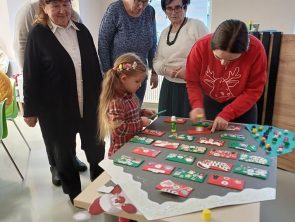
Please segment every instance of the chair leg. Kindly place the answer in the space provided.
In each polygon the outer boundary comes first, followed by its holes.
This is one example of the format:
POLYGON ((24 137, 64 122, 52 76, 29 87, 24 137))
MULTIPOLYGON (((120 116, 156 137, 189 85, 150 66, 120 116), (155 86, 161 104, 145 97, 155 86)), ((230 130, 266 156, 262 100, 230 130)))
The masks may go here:
POLYGON ((14 165, 16 169, 17 170, 19 175, 20 175, 21 179, 24 180, 24 178, 15 162, 9 152, 3 141, 1 139, 1 144, 2 144, 10 159, 14 165))
POLYGON ((27 141, 19 128, 14 119, 11 119, 19 132, 21 136, 25 142, 29 150, 31 151, 31 149, 27 141))

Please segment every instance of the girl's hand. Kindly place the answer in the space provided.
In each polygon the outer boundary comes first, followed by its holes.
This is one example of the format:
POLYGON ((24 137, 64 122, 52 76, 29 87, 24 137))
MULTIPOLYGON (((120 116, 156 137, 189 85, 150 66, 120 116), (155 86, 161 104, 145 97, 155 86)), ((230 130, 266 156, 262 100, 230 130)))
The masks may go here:
POLYGON ((151 120, 146 117, 141 117, 142 123, 143 123, 143 127, 144 127, 148 126, 151 122, 151 120))
POLYGON ((216 131, 214 130, 226 130, 226 129, 228 126, 228 121, 227 121, 221 117, 217 116, 214 121, 212 126, 211 131, 212 133, 216 131))
POLYGON ((141 115, 147 117, 149 117, 155 114, 156 112, 156 111, 148 109, 143 109, 141 115))
POLYGON ((202 121, 206 119, 205 117, 205 113, 203 108, 194 108, 190 113, 190 117, 191 121, 195 122, 198 121, 202 121), (199 118, 199 116, 204 116, 201 118, 199 118))

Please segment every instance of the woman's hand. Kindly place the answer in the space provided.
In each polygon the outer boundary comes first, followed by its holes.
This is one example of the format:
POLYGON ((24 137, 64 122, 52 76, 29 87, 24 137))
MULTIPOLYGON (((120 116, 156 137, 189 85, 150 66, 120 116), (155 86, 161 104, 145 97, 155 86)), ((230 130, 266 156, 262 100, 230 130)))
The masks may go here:
POLYGON ((226 129, 228 125, 228 121, 227 121, 221 117, 217 116, 214 121, 212 126, 211 131, 212 133, 216 131, 214 130, 226 130, 226 129))
POLYGON ((196 121, 202 121, 206 119, 205 117, 205 113, 203 108, 194 108, 190 113, 190 117, 191 121, 195 122, 196 121), (199 116, 204 116, 201 118, 199 118, 199 116))
POLYGON ((24 117, 24 120, 28 126, 32 127, 36 127, 35 126, 38 120, 37 117, 24 117))
POLYGON ((158 84, 158 76, 156 72, 154 71, 151 72, 150 83, 151 89, 157 88, 158 84))
POLYGON ((177 78, 175 77, 177 73, 178 73, 181 68, 182 67, 165 67, 164 69, 164 73, 167 77, 168 76, 172 78, 177 78))
POLYGON ((177 78, 184 79, 185 77, 185 71, 186 71, 185 67, 181 67, 183 68, 178 69, 174 77, 177 78))
POLYGON ((148 126, 151 122, 151 120, 146 117, 143 117, 142 115, 141 120, 143 124, 143 128, 144 127, 148 126))

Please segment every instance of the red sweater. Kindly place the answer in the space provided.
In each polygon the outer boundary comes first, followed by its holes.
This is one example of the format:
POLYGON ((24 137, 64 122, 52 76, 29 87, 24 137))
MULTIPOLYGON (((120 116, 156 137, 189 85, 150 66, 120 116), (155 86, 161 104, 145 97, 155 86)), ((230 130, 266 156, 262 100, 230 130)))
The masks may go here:
POLYGON ((267 63, 266 54, 263 45, 258 39, 251 35, 249 49, 236 60, 230 62, 227 66, 223 66, 219 60, 215 58, 211 48, 211 41, 212 33, 204 37, 195 43, 187 59, 186 70, 186 77, 189 100, 192 108, 203 108, 203 93, 220 103, 230 100, 234 100, 225 107, 218 115, 228 121, 235 119, 247 112, 258 100, 262 94, 266 80, 266 73, 267 63))

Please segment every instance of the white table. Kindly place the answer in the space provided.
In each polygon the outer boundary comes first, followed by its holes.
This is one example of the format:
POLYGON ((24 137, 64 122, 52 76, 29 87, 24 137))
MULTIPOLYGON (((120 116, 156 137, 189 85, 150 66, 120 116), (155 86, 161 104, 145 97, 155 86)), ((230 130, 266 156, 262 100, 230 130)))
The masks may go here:
MULTIPOLYGON (((250 203, 252 204, 247 204, 223 207, 211 209, 212 214, 212 218, 210 222, 259 222, 260 218, 260 203, 250 203)), ((98 187, 105 185, 111 178, 105 171, 84 190, 74 199, 74 205, 83 209, 87 209, 93 201, 101 195, 100 193, 96 191, 98 187)), ((197 213, 192 213, 175 217, 167 218, 158 220, 155 222, 191 222, 189 221, 198 222, 205 222, 201 218, 201 212, 195 212, 197 213)), ((128 214, 124 212, 120 212, 119 214, 114 214, 115 216, 119 216, 143 222, 149 221, 145 219, 141 213, 133 214, 128 214)))

